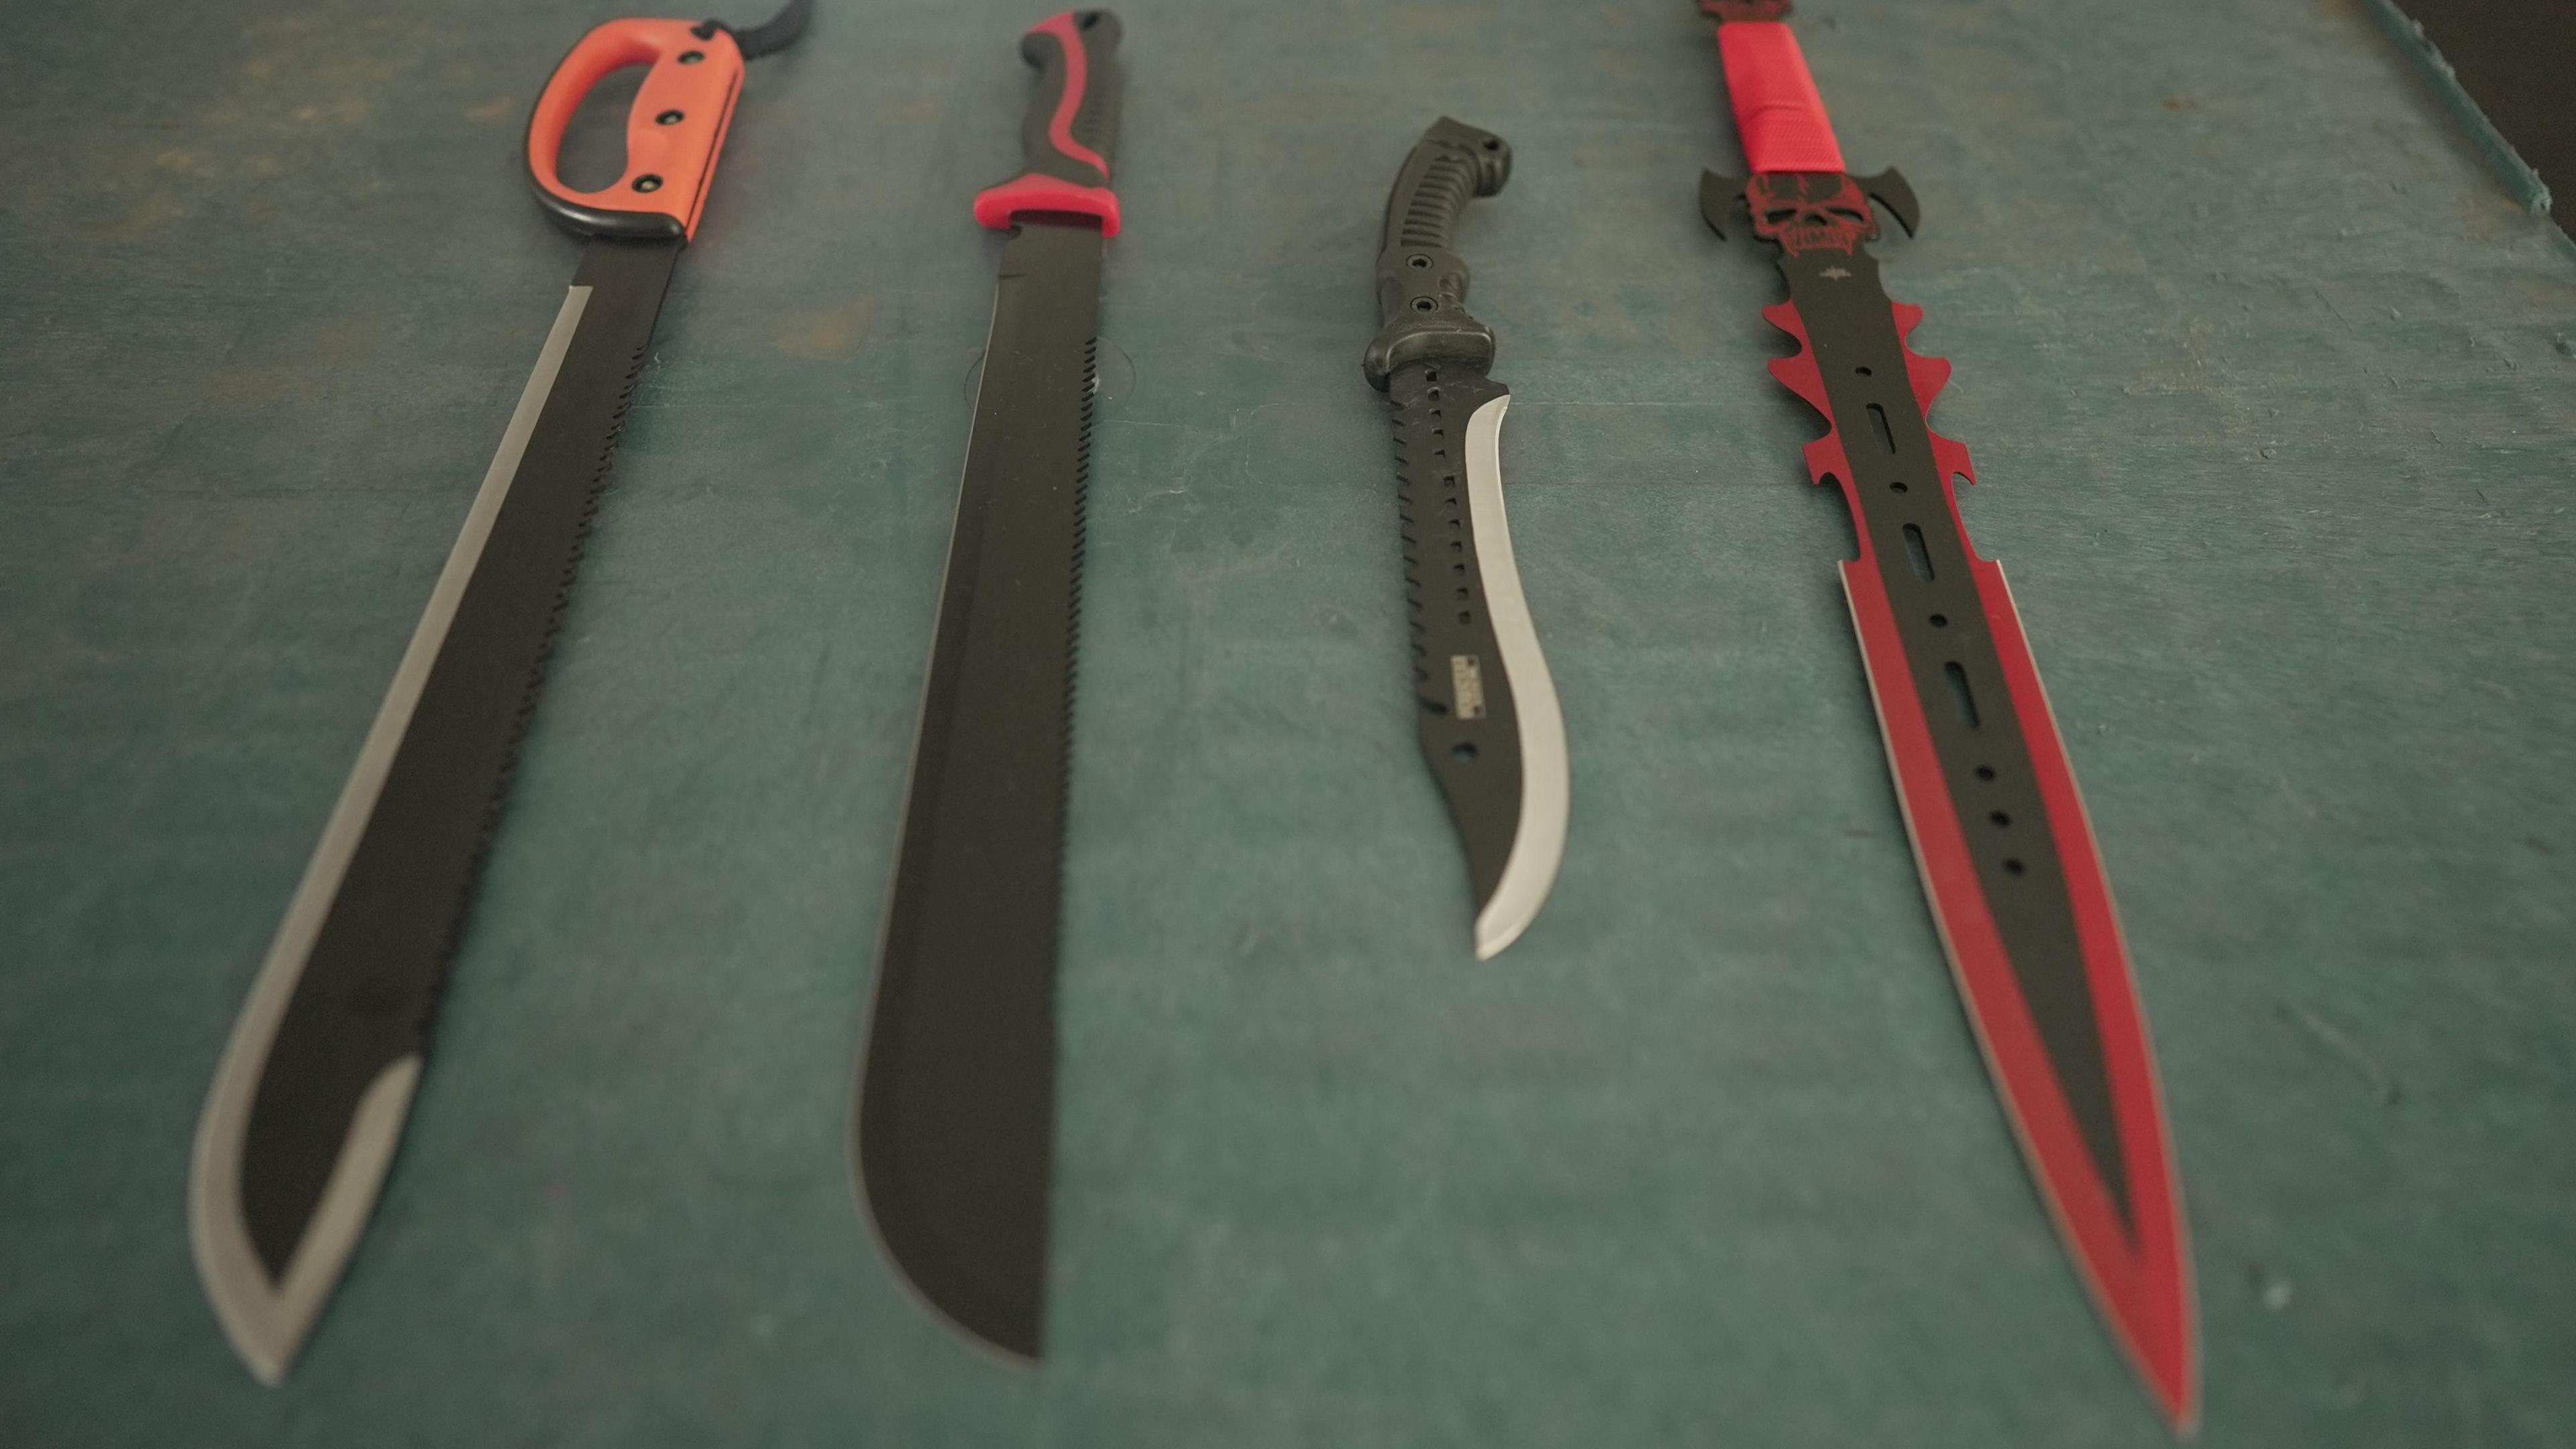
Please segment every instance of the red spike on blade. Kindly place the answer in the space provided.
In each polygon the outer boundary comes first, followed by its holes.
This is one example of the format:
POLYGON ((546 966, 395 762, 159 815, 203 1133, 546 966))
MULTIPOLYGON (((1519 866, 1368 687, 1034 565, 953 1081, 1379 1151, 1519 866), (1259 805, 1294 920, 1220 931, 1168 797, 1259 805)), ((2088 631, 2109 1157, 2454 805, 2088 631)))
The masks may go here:
POLYGON ((2186 1432, 2196 1420, 2196 1360, 2188 1256, 2163 1111, 2146 1030, 2095 843, 2003 572, 1993 561, 1975 561, 1976 586, 2007 677, 2011 707, 2028 743, 2075 912, 2087 979, 2119 1125, 2120 1152, 2137 1221, 2133 1235, 2087 1149, 1992 917, 1937 756, 1888 596, 1864 532, 1861 559, 1843 566, 1843 575, 1903 812, 1952 970, 2015 1133, 2061 1236, 2127 1357, 2170 1419, 2186 1432))

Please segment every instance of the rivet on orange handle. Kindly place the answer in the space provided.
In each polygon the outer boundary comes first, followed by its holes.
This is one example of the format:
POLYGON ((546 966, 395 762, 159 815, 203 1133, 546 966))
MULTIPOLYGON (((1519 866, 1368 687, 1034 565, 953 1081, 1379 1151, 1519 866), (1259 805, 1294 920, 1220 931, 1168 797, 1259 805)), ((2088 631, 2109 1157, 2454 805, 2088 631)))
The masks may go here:
POLYGON ((527 165, 541 201, 566 226, 593 235, 644 238, 693 236, 740 89, 744 63, 733 36, 719 26, 679 20, 624 19, 606 23, 585 34, 555 70, 536 104, 528 128, 527 165), (637 63, 651 66, 633 101, 626 127, 626 171, 612 187, 590 192, 574 191, 557 173, 564 130, 590 91, 611 72, 637 63))

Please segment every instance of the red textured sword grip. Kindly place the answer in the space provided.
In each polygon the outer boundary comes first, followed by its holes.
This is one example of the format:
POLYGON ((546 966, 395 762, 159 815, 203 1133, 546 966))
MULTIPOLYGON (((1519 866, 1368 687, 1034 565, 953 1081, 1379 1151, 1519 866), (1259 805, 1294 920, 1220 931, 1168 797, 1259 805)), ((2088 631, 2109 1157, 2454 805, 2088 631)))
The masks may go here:
POLYGON ((1718 39, 1728 92, 1748 169, 1754 173, 1791 172, 1843 173, 1845 166, 1824 105, 1797 40, 1786 23, 1775 21, 1731 21, 1718 26, 1718 39))

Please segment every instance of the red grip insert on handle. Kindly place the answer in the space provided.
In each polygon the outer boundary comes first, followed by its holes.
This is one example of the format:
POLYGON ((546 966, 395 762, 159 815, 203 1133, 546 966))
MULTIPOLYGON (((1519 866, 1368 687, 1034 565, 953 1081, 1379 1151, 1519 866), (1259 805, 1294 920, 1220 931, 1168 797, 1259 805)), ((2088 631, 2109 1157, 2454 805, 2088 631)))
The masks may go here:
POLYGON ((1729 97, 1748 169, 1757 174, 1778 172, 1843 173, 1846 167, 1824 105, 1794 34, 1786 23, 1775 21, 1732 21, 1718 26, 1718 40, 1729 97))
POLYGON ((679 20, 624 19, 604 23, 581 38, 550 77, 530 118, 526 156, 531 178, 558 217, 577 229, 603 235, 693 237, 739 93, 744 65, 737 43, 725 29, 679 20), (625 173, 607 189, 575 191, 558 174, 558 160, 564 131, 585 98, 609 73, 637 63, 651 66, 628 113, 625 173))

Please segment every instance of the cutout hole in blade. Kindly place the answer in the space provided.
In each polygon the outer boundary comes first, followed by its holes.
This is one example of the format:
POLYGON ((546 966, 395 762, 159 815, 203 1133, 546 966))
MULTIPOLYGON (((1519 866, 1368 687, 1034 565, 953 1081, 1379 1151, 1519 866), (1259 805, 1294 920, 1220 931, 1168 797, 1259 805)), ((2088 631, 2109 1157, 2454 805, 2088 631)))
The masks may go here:
POLYGON ((1874 434, 1884 454, 1893 455, 1897 450, 1891 427, 1886 412, 1880 404, 1872 403, 1865 406, 1874 434))
POLYGON ((1918 579, 1927 583, 1934 580, 1935 574, 1923 533, 1917 525, 1908 524, 1903 526, 1902 533, 1910 563, 1918 579))
POLYGON ((1472 763, 1478 758, 1478 750, 1472 742, 1462 741, 1451 747, 1450 753, 1452 758, 1461 763, 1472 763))
MULTIPOLYGON (((1948 662, 1943 668, 1960 722, 1971 729, 1979 727, 1980 717, 1970 684, 1962 666, 1956 662, 1948 662)), ((1981 777, 1989 772, 1981 771, 1981 777)))

